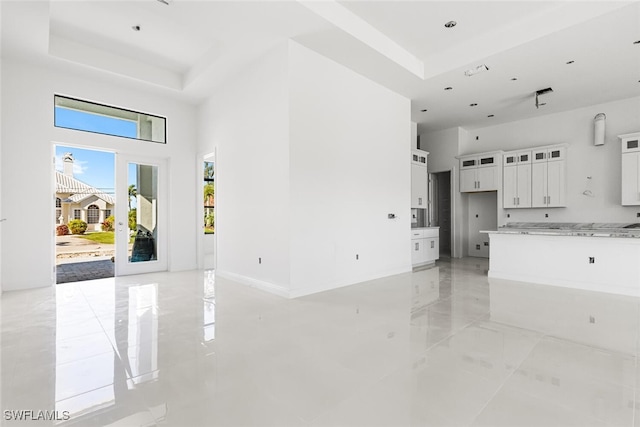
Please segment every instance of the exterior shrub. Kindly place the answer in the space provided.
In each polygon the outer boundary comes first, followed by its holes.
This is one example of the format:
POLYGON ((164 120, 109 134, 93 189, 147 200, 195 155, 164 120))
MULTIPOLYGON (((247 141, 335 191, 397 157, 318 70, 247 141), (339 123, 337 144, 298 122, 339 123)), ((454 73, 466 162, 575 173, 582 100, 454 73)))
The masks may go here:
POLYGON ((59 236, 68 235, 69 233, 69 229, 66 224, 61 224, 56 227, 56 235, 59 236))
POLYGON ((74 219, 70 221, 69 220, 68 227, 72 234, 82 234, 86 231, 87 227, 87 223, 85 221, 78 219, 74 219))
POLYGON ((114 227, 115 219, 113 215, 112 215, 108 217, 101 223, 102 229, 102 231, 114 231, 114 227))

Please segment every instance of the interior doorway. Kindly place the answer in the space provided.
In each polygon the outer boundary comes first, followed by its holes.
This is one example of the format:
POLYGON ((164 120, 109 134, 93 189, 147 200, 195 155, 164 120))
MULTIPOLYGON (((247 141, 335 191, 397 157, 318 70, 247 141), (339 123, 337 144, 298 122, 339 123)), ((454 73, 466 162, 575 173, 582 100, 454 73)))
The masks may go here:
POLYGON ((429 174, 430 197, 429 214, 429 225, 439 227, 440 256, 451 256, 452 250, 451 242, 452 230, 451 224, 452 220, 451 215, 452 211, 451 206, 451 170, 429 174))
POLYGON ((110 152, 57 144, 54 146, 55 160, 55 207, 54 216, 56 284, 86 280, 114 277, 114 267, 113 258, 115 251, 114 217, 115 213, 115 154, 110 152))

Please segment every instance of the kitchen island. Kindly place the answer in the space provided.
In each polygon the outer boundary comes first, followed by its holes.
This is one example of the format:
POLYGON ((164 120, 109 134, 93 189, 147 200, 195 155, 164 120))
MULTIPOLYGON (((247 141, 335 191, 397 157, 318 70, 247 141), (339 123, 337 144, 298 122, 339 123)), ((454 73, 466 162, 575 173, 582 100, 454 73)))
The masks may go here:
POLYGON ((640 296, 640 228, 640 224, 567 223, 512 223, 493 231, 482 231, 490 236, 490 258, 489 277, 493 278, 534 283, 633 296, 640 296))

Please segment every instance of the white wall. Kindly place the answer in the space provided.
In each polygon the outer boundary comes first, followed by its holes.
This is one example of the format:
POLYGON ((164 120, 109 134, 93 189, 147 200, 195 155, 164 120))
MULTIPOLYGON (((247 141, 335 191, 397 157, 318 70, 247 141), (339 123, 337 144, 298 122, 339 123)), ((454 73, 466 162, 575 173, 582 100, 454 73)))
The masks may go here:
POLYGON ((489 258, 489 235, 479 232, 487 230, 495 230, 497 227, 497 202, 498 192, 493 191, 491 192, 471 193, 466 195, 468 208, 468 216, 467 240, 467 250, 466 255, 476 257, 489 258))
POLYGON ((294 42, 290 42, 290 157, 291 181, 291 294, 296 296, 411 270, 410 225, 410 160, 411 140, 410 101, 403 97, 294 42), (397 219, 387 219, 389 212, 396 214, 397 219))
POLYGON ((469 131, 468 137, 461 141, 460 154, 467 154, 500 149, 509 150, 560 143, 568 143, 567 164, 567 207, 550 209, 518 209, 498 210, 502 222, 637 222, 636 212, 640 212, 638 208, 621 206, 621 144, 616 135, 640 131, 640 98, 636 97, 545 116, 469 131), (593 146, 593 117, 600 112, 607 115, 605 146, 593 146), (584 190, 590 190, 595 197, 583 196, 584 190))
POLYGON ((289 284, 289 157, 287 43, 283 43, 255 62, 248 65, 243 73, 228 81, 201 106, 199 114, 199 152, 212 153, 216 147, 216 201, 217 273, 250 284, 288 296, 289 284))
POLYGON ((285 296, 294 297, 383 276, 411 270, 410 235, 410 104, 408 100, 289 40, 275 48, 217 91, 199 110, 199 153, 216 151, 217 274, 285 296), (392 221, 386 217, 394 212, 398 217, 392 221))
POLYGON ((54 208, 53 158, 52 142, 112 150, 117 152, 169 158, 169 270, 182 270, 196 268, 196 228, 191 222, 195 215, 197 190, 193 184, 195 180, 193 161, 196 151, 195 108, 171 98, 137 89, 131 84, 107 77, 87 77, 83 69, 60 69, 3 57, 2 64, 2 177, 2 204, 6 221, 3 226, 2 245, 2 290, 21 289, 51 285, 54 281, 54 239, 52 213, 54 208), (63 94, 167 117, 168 141, 166 145, 57 128, 53 127, 53 97, 55 93, 63 94))

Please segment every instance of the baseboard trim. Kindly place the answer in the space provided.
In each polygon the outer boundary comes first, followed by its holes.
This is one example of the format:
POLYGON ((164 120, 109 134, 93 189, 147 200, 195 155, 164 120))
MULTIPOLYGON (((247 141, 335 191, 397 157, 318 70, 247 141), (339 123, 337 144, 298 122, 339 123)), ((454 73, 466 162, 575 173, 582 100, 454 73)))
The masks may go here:
POLYGON ((215 273, 220 277, 235 281, 239 283, 265 291, 285 298, 292 298, 290 294, 289 290, 273 283, 230 272, 221 270, 216 270, 215 273))
POLYGON ((317 286, 306 288, 294 289, 290 291, 290 298, 295 298, 331 290, 373 280, 380 279, 391 276, 412 272, 412 265, 406 265, 404 266, 364 275, 350 277, 343 280, 325 284, 321 286, 317 286))

